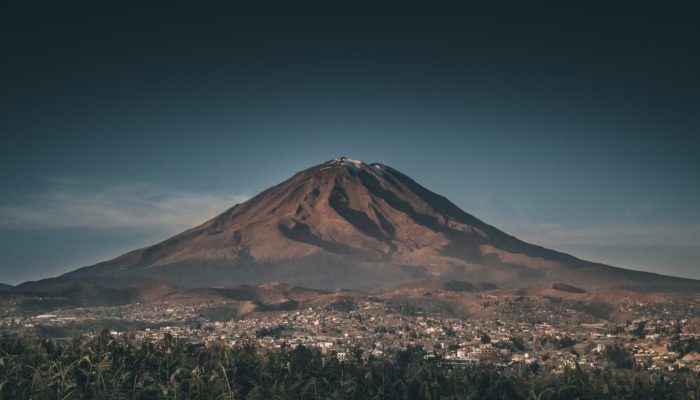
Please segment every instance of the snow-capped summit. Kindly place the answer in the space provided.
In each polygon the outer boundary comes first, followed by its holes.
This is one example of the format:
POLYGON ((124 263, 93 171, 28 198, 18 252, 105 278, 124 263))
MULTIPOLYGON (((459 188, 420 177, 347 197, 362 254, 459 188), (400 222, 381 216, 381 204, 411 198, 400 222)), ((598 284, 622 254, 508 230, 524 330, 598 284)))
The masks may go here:
POLYGON ((320 171, 337 170, 343 168, 354 174, 362 170, 365 171, 371 172, 378 175, 382 175, 382 170, 383 164, 375 163, 368 164, 360 160, 352 159, 344 156, 342 157, 336 158, 320 165, 316 168, 320 171))
POLYGON ((343 165, 352 165, 359 168, 361 166, 366 164, 363 161, 351 159, 352 158, 344 157, 345 156, 335 159, 337 161, 343 165))
POLYGON ((342 157, 336 158, 326 163, 321 164, 320 168, 322 169, 342 167, 349 167, 359 169, 367 165, 363 161, 347 158, 349 157, 342 157))

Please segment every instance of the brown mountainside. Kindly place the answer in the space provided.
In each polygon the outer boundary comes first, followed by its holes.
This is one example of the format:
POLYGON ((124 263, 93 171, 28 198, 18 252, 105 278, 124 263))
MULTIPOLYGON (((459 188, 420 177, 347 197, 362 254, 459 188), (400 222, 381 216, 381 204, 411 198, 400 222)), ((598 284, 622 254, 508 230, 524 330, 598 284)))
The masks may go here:
POLYGON ((445 198, 428 190, 400 172, 387 166, 340 158, 310 168, 242 203, 234 206, 211 220, 155 245, 130 252, 115 259, 79 269, 57 279, 89 279, 115 282, 162 281, 184 287, 219 287, 275 281, 317 289, 386 287, 410 281, 437 279, 452 281, 486 282, 502 287, 538 287, 560 282, 586 289, 601 287, 621 287, 639 289, 698 291, 700 282, 616 268, 581 260, 569 255, 526 243, 491 226, 465 212, 445 198))

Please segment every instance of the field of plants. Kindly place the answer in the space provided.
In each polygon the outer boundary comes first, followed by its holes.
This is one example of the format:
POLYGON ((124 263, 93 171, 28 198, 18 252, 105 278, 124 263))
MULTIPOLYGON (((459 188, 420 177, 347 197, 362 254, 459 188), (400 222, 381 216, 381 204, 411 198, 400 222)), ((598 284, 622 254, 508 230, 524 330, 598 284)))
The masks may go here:
POLYGON ((244 342, 234 347, 219 345, 197 346, 169 337, 155 343, 112 337, 106 331, 92 336, 59 342, 28 336, 0 335, 0 398, 5 399, 694 399, 700 399, 700 376, 694 372, 654 373, 632 369, 610 369, 588 372, 575 368, 557 372, 531 366, 517 365, 504 368, 489 366, 455 367, 437 359, 426 359, 421 349, 412 348, 379 358, 364 359, 358 349, 345 362, 306 347, 264 351, 244 342))

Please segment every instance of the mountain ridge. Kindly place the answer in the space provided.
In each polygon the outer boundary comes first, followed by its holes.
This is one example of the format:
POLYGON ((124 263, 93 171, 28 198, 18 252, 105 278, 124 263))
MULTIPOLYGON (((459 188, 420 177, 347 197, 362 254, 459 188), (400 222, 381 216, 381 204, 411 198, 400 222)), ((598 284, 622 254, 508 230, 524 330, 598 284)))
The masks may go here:
POLYGON ((406 175, 384 164, 364 162, 341 157, 301 171, 243 203, 237 204, 210 220, 154 245, 134 250, 111 260, 78 269, 55 279, 92 279, 136 281, 161 281, 185 287, 205 286, 216 287, 277 281, 317 289, 359 289, 389 286, 418 279, 440 278, 454 281, 487 282, 502 287, 537 287, 559 282, 585 289, 618 287, 641 290, 699 291, 700 281, 623 269, 582 260, 568 254, 527 243, 488 224, 463 210, 446 198, 422 186, 406 175))

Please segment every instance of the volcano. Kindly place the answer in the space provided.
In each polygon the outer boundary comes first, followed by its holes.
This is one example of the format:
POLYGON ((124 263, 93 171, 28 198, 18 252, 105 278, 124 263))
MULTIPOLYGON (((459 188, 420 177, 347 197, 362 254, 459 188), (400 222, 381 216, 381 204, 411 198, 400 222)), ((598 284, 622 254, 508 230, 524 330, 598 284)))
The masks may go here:
POLYGON ((540 287, 558 282, 586 289, 615 287, 637 290, 699 291, 700 281, 622 269, 586 261, 569 255, 524 242, 470 215, 444 197, 430 191, 399 171, 379 163, 370 164, 342 157, 305 170, 243 203, 234 206, 212 219, 155 245, 132 251, 112 260, 79 269, 58 278, 118 282, 160 281, 184 287, 219 287, 275 281, 316 289, 355 289, 387 287, 405 282, 435 279, 470 282, 487 282, 502 288, 540 287))

